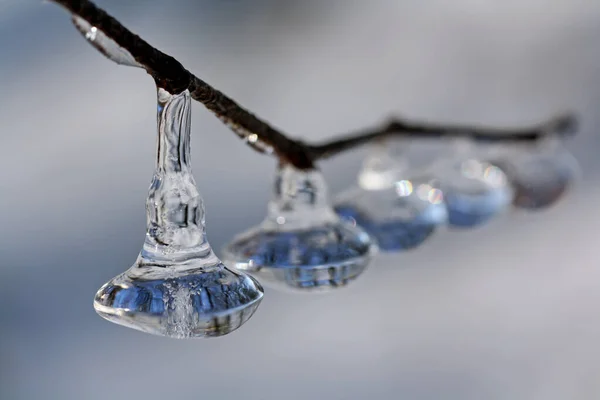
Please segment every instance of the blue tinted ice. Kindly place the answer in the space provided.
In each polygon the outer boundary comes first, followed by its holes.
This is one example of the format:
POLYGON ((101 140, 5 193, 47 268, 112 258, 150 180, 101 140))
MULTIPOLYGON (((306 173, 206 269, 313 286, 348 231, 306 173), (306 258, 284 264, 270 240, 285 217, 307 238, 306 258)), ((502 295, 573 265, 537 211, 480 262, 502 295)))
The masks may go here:
POLYGON ((372 241, 368 234, 359 228, 343 221, 334 213, 328 201, 325 184, 319 171, 300 171, 286 165, 278 171, 273 198, 269 204, 269 213, 261 225, 237 236, 224 250, 223 258, 239 269, 248 271, 265 284, 288 289, 324 289, 343 286, 358 277, 369 264, 374 248, 372 241))
POLYGON ((450 225, 458 227, 472 227, 480 225, 488 221, 493 217, 507 210, 513 200, 513 192, 503 171, 496 166, 474 159, 452 161, 440 167, 438 177, 443 193, 448 212, 448 221, 450 225))
POLYGON ((147 230, 143 247, 137 260, 132 267, 103 286, 95 296, 94 307, 101 316, 116 323, 150 333, 178 338, 221 336, 235 330, 250 318, 258 306, 263 296, 262 286, 251 276, 226 268, 214 254, 206 238, 203 202, 195 183, 190 167, 190 97, 187 91, 178 95, 172 95, 159 88, 158 93, 158 149, 156 169, 150 188, 146 204, 147 218, 147 230))

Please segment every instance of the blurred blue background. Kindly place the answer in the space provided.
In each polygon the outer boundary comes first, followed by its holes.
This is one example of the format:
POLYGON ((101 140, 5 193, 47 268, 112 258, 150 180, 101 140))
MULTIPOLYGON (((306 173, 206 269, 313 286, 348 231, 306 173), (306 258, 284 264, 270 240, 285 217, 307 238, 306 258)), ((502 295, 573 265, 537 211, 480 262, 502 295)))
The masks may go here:
MULTIPOLYGON (((48 1, 0 0, 0 121, 0 255, 0 399, 176 399, 185 398, 246 399, 591 400, 600 398, 600 280, 599 213, 600 85, 600 2, 583 0, 327 1, 238 0, 98 1, 100 5, 155 46, 178 58, 186 67, 272 123, 303 139, 314 140, 377 123, 392 113, 437 121, 514 125, 536 122, 561 109, 574 109, 582 116, 582 130, 570 147, 582 165, 583 179, 562 203, 542 213, 511 212, 472 232, 441 232, 413 253, 379 256, 365 275, 349 288, 325 295, 292 295, 269 291, 255 316, 238 331, 219 339, 178 341, 147 335, 103 321, 92 309, 93 294, 106 281, 132 265, 141 247, 145 225, 144 202, 153 169, 155 142, 155 93, 152 81, 142 70, 117 66, 92 49, 71 26, 67 13, 48 1)), ((199 104, 194 104, 192 150, 195 176, 205 200, 209 240, 217 251, 235 234, 260 221, 265 214, 275 162, 248 149, 199 104)), ((356 151, 322 164, 333 194, 352 184, 366 150, 356 151)))

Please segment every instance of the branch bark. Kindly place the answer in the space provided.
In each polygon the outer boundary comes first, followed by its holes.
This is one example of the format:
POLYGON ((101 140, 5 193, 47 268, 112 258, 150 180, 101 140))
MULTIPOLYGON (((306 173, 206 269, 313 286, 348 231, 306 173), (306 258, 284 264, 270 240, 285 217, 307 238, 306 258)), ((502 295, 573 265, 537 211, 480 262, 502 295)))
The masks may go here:
POLYGON ((401 119, 393 119, 383 126, 363 130, 350 134, 343 135, 336 139, 329 140, 321 144, 308 145, 310 153, 314 159, 324 159, 375 140, 393 136, 426 139, 436 139, 465 137, 478 142, 501 143, 531 143, 551 135, 566 137, 576 133, 578 126, 577 119, 573 113, 565 113, 556 116, 541 124, 529 127, 509 129, 505 129, 490 127, 483 127, 433 124, 424 122, 413 122, 401 119))
POLYGON ((276 153, 281 163, 288 163, 300 169, 314 169, 317 160, 326 158, 383 137, 394 135, 399 135, 423 138, 462 137, 466 136, 475 140, 523 142, 535 141, 547 134, 563 135, 574 131, 576 124, 575 116, 568 114, 562 115, 536 127, 521 129, 503 129, 451 126, 420 123, 415 123, 399 119, 393 120, 382 128, 371 129, 342 137, 320 144, 313 145, 291 138, 239 105, 233 100, 187 70, 179 61, 155 48, 125 27, 120 22, 88 0, 51 0, 67 9, 73 16, 73 23, 95 47, 106 56, 119 64, 142 67, 153 77, 157 85, 173 94, 178 94, 189 89, 192 98, 200 102, 249 145, 259 152, 276 153), (104 42, 94 40, 98 31, 108 39, 104 42), (92 31, 83 31, 79 20, 85 21, 92 31), (108 42, 114 42, 118 48, 112 48, 108 42))

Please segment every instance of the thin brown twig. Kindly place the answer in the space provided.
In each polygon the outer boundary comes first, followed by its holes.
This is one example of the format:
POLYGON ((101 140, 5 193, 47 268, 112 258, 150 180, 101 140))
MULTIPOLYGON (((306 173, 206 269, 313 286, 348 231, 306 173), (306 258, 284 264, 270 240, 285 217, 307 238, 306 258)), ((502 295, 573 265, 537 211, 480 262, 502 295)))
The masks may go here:
POLYGON ((129 60, 130 56, 153 77, 158 86, 174 94, 189 90, 191 97, 201 103, 231 129, 257 151, 275 153, 281 162, 289 163, 300 169, 315 169, 315 161, 328 157, 386 136, 399 135, 423 138, 462 137, 466 136, 475 140, 522 142, 534 141, 548 134, 562 135, 574 132, 576 119, 572 114, 566 114, 552 119, 548 122, 535 127, 523 129, 503 129, 467 127, 410 122, 403 120, 393 120, 382 128, 359 132, 316 145, 307 144, 289 137, 242 107, 230 98, 190 72, 176 59, 160 51, 126 28, 120 22, 88 0, 52 0, 103 33, 107 37, 128 53, 126 58, 113 57, 101 46, 95 44, 96 48, 109 58, 120 64, 132 65, 129 60))
MULTIPOLYGON (((213 113, 240 137, 245 138, 255 133, 261 141, 272 147, 274 152, 282 159, 302 169, 308 169, 313 168, 313 162, 306 153, 304 146, 286 136, 282 133, 243 108, 230 98, 191 73, 177 60, 153 47, 137 35, 130 31, 114 18, 91 2, 84 0, 53 0, 100 31, 122 48, 128 51, 138 64, 142 66, 154 79, 157 85, 171 93, 179 93, 187 89, 193 99, 197 100, 213 113)), ((254 146, 260 152, 264 147, 254 146)))
POLYGON ((338 138, 331 139, 321 144, 307 144, 313 159, 324 159, 353 148, 382 138, 395 136, 422 139, 436 139, 465 137, 478 142, 497 143, 530 143, 546 137, 550 135, 565 136, 574 134, 577 129, 577 120, 573 113, 565 113, 552 118, 544 123, 529 127, 509 129, 504 129, 481 126, 467 126, 431 124, 422 122, 409 122, 405 120, 393 119, 383 126, 359 131, 352 134, 342 135, 338 138))

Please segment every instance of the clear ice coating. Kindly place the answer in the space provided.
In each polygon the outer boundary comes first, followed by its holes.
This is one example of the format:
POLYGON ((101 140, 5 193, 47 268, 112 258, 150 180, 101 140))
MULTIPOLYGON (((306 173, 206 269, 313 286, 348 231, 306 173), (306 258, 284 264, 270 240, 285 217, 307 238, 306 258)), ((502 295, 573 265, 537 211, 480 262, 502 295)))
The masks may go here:
POLYGON ((548 139, 530 146, 523 146, 516 148, 505 146, 490 157, 492 163, 501 168, 506 174, 515 191, 513 206, 530 210, 543 209, 556 203, 567 191, 579 175, 579 168, 576 160, 564 147, 558 138, 548 138, 548 139))
POLYGON ((448 212, 448 224, 457 227, 473 227, 483 224, 509 207, 513 199, 514 193, 504 172, 497 166, 481 160, 476 155, 473 143, 466 141, 456 141, 456 153, 449 158, 441 159, 435 167, 436 176, 439 180, 448 212))
POLYGON ((275 182, 273 197, 269 204, 267 217, 260 225, 235 237, 231 243, 224 248, 223 259, 233 264, 236 268, 250 272, 264 283, 280 289, 306 291, 304 290, 327 289, 343 286, 356 278, 366 269, 376 248, 368 234, 360 228, 341 220, 334 212, 329 202, 326 185, 319 171, 300 171, 289 165, 279 166, 275 182))
POLYGON ((118 64, 123 65, 137 67, 142 67, 127 50, 119 46, 116 42, 111 39, 103 32, 96 27, 87 22, 86 20, 76 15, 72 15, 72 21, 75 27, 84 37, 87 41, 105 56, 118 64))
MULTIPOLYGON (((377 145, 374 152, 366 159, 358 177, 358 184, 338 195, 335 201, 335 210, 343 218, 364 228, 377 242, 380 249, 384 251, 401 251, 417 247, 430 237, 436 227, 447 222, 448 214, 443 199, 443 193, 435 184, 431 176, 425 172, 411 171, 407 158, 389 152, 389 145, 399 144, 386 142, 382 145, 377 145)), ((400 145, 406 149, 409 145, 409 141, 401 141, 400 145)))
POLYGON ((133 266, 101 287, 95 296, 94 308, 103 317, 113 322, 149 333, 176 338, 205 337, 220 336, 231 332, 239 327, 253 315, 263 297, 263 289, 255 279, 245 274, 226 267, 214 254, 206 238, 203 202, 193 178, 190 163, 190 96, 188 91, 174 96, 162 89, 158 89, 158 138, 156 168, 146 203, 147 217, 147 230, 142 250, 133 266))

